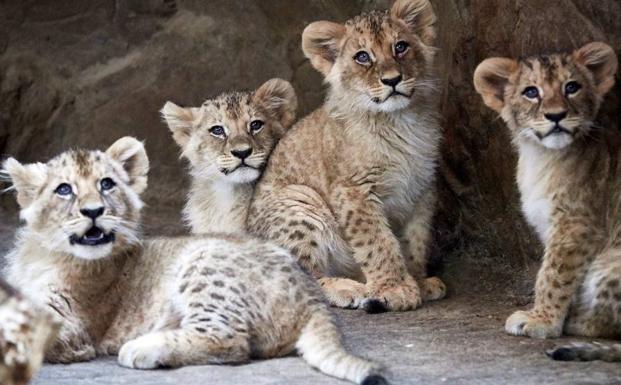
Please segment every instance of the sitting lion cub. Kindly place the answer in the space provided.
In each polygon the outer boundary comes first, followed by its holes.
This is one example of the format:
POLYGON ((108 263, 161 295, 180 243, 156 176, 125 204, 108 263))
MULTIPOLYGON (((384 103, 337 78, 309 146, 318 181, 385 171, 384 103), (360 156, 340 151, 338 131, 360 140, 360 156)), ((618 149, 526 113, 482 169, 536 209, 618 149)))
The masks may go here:
POLYGON ((198 108, 182 108, 168 101, 161 110, 177 144, 182 148, 182 155, 190 161, 192 184, 184 212, 194 234, 214 232, 234 232, 246 230, 246 218, 256 181, 260 176, 270 154, 277 142, 294 122, 297 100, 294 89, 288 81, 273 78, 253 92, 239 92, 225 93, 211 100, 207 100, 198 108))
POLYGON ((59 336, 45 355, 50 362, 72 362, 89 360, 100 354, 119 354, 118 362, 125 367, 148 369, 159 367, 215 363, 241 363, 253 358, 280 357, 296 350, 312 365, 327 374, 365 384, 386 383, 371 363, 348 354, 341 344, 338 333, 318 287, 297 265, 290 254, 277 246, 246 236, 230 235, 140 240, 138 233, 142 203, 139 195, 146 189, 149 164, 143 145, 134 138, 126 137, 117 141, 106 151, 68 151, 47 162, 23 165, 11 158, 4 163, 5 171, 13 181, 25 226, 19 230, 17 246, 8 256, 8 280, 28 296, 58 315, 63 320, 59 336))
POLYGON ((365 309, 370 312, 386 310, 403 311, 416 308, 425 300, 439 299, 445 296, 445 285, 437 278, 426 278, 427 252, 436 197, 435 182, 441 132, 438 116, 434 69, 435 15, 429 0, 397 0, 389 11, 374 11, 357 16, 343 24, 324 21, 314 22, 305 28, 302 38, 302 48, 310 63, 324 76, 329 88, 325 104, 292 127, 274 149, 262 178, 258 183, 248 219, 249 230, 292 251, 300 263, 320 281, 329 300, 335 306, 365 309))
MULTIPOLYGON (((610 137, 618 134, 609 128, 595 126, 594 121, 604 97, 614 84, 617 67, 617 58, 612 48, 602 43, 591 43, 571 53, 535 57, 519 60, 500 58, 486 59, 476 70, 474 84, 486 104, 499 113, 508 125, 519 153, 517 180, 521 194, 523 212, 545 246, 545 255, 536 282, 534 307, 528 311, 517 311, 506 321, 506 331, 511 334, 542 338, 559 337, 564 329, 566 333, 591 337, 621 336, 621 183, 620 148, 610 137)), ((621 347, 607 349, 590 345, 577 345, 550 353, 556 359, 621 359, 621 347)))

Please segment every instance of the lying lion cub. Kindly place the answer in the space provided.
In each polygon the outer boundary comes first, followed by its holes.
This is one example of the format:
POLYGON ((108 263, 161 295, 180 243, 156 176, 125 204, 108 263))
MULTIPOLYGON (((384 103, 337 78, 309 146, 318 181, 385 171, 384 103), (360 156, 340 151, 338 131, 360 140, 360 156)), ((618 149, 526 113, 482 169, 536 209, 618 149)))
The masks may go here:
POLYGON ((139 195, 146 189, 149 164, 143 145, 134 138, 127 137, 119 140, 106 151, 68 151, 47 162, 23 165, 11 158, 4 163, 5 171, 13 181, 25 226, 20 229, 16 247, 8 256, 8 280, 27 295, 61 317, 63 322, 59 336, 46 354, 47 361, 64 363, 89 360, 97 355, 117 354, 120 365, 133 368, 150 369, 158 367, 216 363, 241 363, 250 359, 284 356, 297 349, 310 364, 327 374, 365 384, 385 384, 385 380, 377 374, 374 364, 348 354, 341 344, 338 331, 315 283, 298 267, 290 254, 277 246, 246 236, 215 236, 149 239, 141 243, 138 232, 142 202, 139 195))
MULTIPOLYGON (((541 338, 559 337, 563 331, 569 334, 596 337, 621 336, 621 169, 619 162, 621 151, 614 137, 619 135, 610 127, 597 127, 594 122, 604 97, 614 84, 618 63, 614 50, 604 43, 591 43, 571 53, 539 56, 518 60, 503 58, 489 58, 479 65, 475 73, 474 82, 486 105, 498 112, 508 125, 519 153, 517 179, 521 194, 523 212, 545 246, 544 260, 537 276, 534 307, 527 311, 517 311, 507 319, 505 329, 510 334, 541 338)), ((592 359, 621 360, 621 346, 607 348, 600 345, 577 345, 550 352, 553 358, 567 360, 585 360, 592 359)))

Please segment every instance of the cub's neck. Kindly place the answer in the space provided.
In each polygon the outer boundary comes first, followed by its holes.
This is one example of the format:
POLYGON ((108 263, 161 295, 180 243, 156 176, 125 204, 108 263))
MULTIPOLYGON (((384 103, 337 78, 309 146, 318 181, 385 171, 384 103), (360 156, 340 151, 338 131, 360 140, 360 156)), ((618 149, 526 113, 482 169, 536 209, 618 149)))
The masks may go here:
POLYGON ((191 233, 198 234, 221 232, 229 233, 246 231, 246 219, 254 188, 254 183, 235 184, 228 181, 223 177, 200 178, 195 176, 192 181, 187 203, 184 209, 184 217, 191 227, 191 233))
POLYGON ((67 253, 54 251, 44 246, 45 242, 24 228, 18 231, 17 242, 15 247, 7 256, 6 276, 8 281, 31 297, 36 298, 51 288, 69 290, 77 295, 81 293, 88 297, 104 291, 120 279, 126 262, 134 255, 140 253, 141 248, 137 246, 126 247, 120 251, 114 251, 112 256, 90 261, 80 259, 67 253))

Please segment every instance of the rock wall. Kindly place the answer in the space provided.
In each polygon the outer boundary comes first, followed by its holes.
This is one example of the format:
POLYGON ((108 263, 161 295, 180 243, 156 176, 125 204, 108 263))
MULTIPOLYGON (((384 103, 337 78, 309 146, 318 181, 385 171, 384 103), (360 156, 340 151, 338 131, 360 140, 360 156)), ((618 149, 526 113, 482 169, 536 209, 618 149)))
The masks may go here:
MULTIPOLYGON (((390 6, 391 0, 281 0, 261 1, 239 0, 152 0, 32 1, 7 0, 0 3, 0 154, 15 156, 24 161, 43 160, 69 147, 105 147, 124 134, 144 139, 152 162, 146 216, 147 233, 175 234, 183 231, 179 215, 188 183, 177 150, 157 112, 167 99, 186 105, 198 104, 223 90, 254 87, 275 76, 291 80, 299 94, 301 116, 316 107, 323 99, 322 79, 303 57, 300 47, 300 33, 308 23, 322 18, 341 22, 363 10, 390 6)), ((572 49, 592 40, 606 41, 621 52, 621 3, 616 0, 432 0, 439 18, 438 66, 444 92, 442 107, 446 137, 441 168, 441 202, 436 221, 434 259, 455 290, 509 290, 517 294, 528 294, 541 250, 520 215, 514 180, 515 158, 504 125, 483 105, 471 86, 472 73, 478 62, 491 55, 527 55, 543 51, 572 49)), ((616 127, 621 89, 618 85, 608 100, 601 120, 616 127)), ((0 223, 13 223, 16 217, 13 197, 0 197, 0 223)))

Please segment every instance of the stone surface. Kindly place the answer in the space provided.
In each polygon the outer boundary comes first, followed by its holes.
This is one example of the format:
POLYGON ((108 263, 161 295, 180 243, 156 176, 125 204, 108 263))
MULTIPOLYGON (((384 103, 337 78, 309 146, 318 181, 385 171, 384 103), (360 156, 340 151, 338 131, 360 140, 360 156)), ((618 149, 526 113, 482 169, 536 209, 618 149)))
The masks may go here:
MULTIPOLYGON (((184 231, 179 216, 188 184, 178 150, 156 112, 168 100, 192 106, 224 90, 255 87, 275 75, 292 81, 300 97, 300 117, 321 103, 324 94, 321 76, 312 69, 300 51, 300 33, 309 22, 320 19, 343 20, 363 10, 389 6, 392 0, 209 0, 96 0, 90 1, 0 0, 0 157, 11 155, 25 161, 41 161, 69 147, 105 147, 124 134, 144 139, 152 162, 145 220, 146 234, 176 234, 184 231)), ((451 289, 452 299, 412 313, 374 316, 348 312, 339 312, 349 342, 355 350, 382 359, 393 368, 395 383, 462 383, 483 384, 514 383, 620 383, 618 366, 607 364, 555 364, 542 357, 542 349, 551 343, 506 337, 501 330, 503 319, 515 306, 528 303, 541 249, 521 217, 514 180, 515 158, 503 123, 483 106, 470 81, 477 63, 491 55, 516 56, 576 48, 594 39, 608 42, 621 54, 621 3, 617 0, 432 0, 439 18, 438 73, 444 96, 442 102, 445 136, 439 184, 441 200, 435 226, 434 269, 442 275, 451 289), (406 349, 406 340, 415 345, 406 349)), ((176 371, 151 373, 122 370, 106 359, 93 364, 46 367, 36 384, 115 383, 202 383, 205 378, 232 383, 329 383, 294 357, 236 368, 188 368, 176 371)), ((13 196, 0 194, 0 255, 6 251, 18 220, 13 196)), ((605 103, 600 124, 618 130, 621 84, 617 85, 605 103)))
MULTIPOLYGON (((391 369, 387 376, 393 385, 419 384, 430 385, 542 385, 615 385, 621 383, 621 373, 618 363, 561 363, 550 360, 543 353, 545 349, 553 346, 554 342, 507 336, 502 331, 502 325, 507 314, 507 300, 496 297, 476 297, 457 296, 425 307, 415 312, 371 315, 355 311, 341 311, 337 313, 349 347, 360 354, 378 360, 391 369)), ((181 384, 188 385, 219 384, 289 385, 346 384, 342 381, 329 378, 312 369, 296 356, 237 366, 213 366, 187 367, 175 370, 141 371, 120 368, 112 358, 104 359, 91 363, 62 366, 46 365, 32 385, 118 385, 122 384, 143 385, 181 384)))

